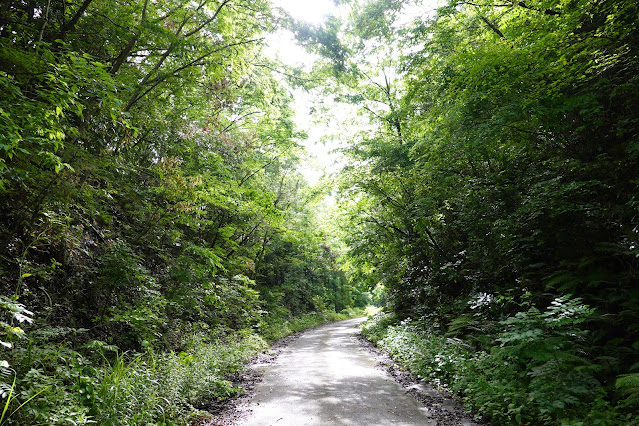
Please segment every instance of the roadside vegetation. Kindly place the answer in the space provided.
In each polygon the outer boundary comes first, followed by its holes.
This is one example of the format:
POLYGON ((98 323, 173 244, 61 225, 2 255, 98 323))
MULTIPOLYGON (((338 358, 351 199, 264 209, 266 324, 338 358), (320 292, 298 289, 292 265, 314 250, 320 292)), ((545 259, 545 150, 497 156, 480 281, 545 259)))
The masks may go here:
POLYGON ((275 28, 276 18, 267 1, 34 1, 4 1, 0 7, 0 362, 0 425, 124 425, 185 424, 210 401, 227 398, 240 391, 229 380, 253 354, 266 348, 267 342, 316 324, 341 317, 346 308, 366 305, 367 295, 347 281, 315 212, 323 190, 309 187, 297 169, 304 153, 300 143, 306 136, 293 125, 292 99, 274 71, 279 67, 261 54, 265 35, 275 28))
POLYGON ((415 375, 431 384, 461 397, 467 409, 477 417, 498 425, 519 424, 603 425, 635 424, 639 419, 624 403, 616 404, 609 400, 598 379, 599 369, 587 353, 586 333, 580 325, 593 312, 578 300, 558 299, 544 313, 533 307, 506 320, 483 325, 492 329, 492 333, 480 332, 461 340, 453 329, 444 333, 437 322, 424 318, 417 320, 406 318, 400 321, 395 314, 381 313, 370 319, 363 327, 362 332, 365 337, 383 349, 415 375), (476 338, 492 344, 479 346, 470 343, 476 338))
POLYGON ((406 0, 345 1, 351 7, 349 17, 328 21, 321 28, 298 24, 297 37, 323 58, 312 75, 323 77, 321 89, 360 112, 361 131, 342 145, 347 164, 338 178, 342 236, 348 248, 343 267, 352 279, 382 290, 387 312, 366 328, 368 335, 419 373, 463 396, 469 409, 495 424, 636 424, 639 407, 639 156, 639 37, 637 1, 617 0, 444 1, 433 11, 431 2, 406 0))
POLYGON ((181 425, 202 421, 211 416, 206 410, 213 402, 223 401, 243 392, 243 388, 233 385, 232 378, 246 369, 246 363, 261 351, 267 350, 272 340, 327 322, 349 318, 348 313, 338 314, 333 311, 324 311, 286 318, 265 318, 274 325, 266 325, 260 335, 249 329, 223 333, 203 327, 182 337, 179 349, 168 351, 159 351, 151 348, 141 351, 121 351, 115 346, 92 340, 83 345, 76 344, 87 331, 45 329, 41 332, 29 333, 27 343, 15 346, 12 360, 20 364, 15 370, 11 387, 4 385, 8 400, 3 417, 3 424, 120 425, 181 425))

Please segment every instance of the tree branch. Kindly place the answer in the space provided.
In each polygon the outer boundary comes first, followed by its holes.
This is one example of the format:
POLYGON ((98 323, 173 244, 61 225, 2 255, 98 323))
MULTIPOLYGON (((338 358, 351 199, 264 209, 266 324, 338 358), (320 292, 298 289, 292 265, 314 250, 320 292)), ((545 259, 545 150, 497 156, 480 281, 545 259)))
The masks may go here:
MULTIPOLYGON (((260 38, 258 39, 246 40, 239 42, 226 45, 206 53, 184 65, 183 65, 168 73, 162 74, 152 79, 149 76, 159 68, 159 64, 156 64, 153 70, 149 72, 138 86, 129 100, 124 110, 129 111, 131 107, 161 83, 173 76, 177 76, 178 73, 190 67, 198 65, 199 62, 211 55, 225 49, 232 47, 251 43, 264 40, 260 38), (142 91, 143 86, 151 83, 151 87, 143 92, 142 91)), ((161 62, 164 62, 168 56, 168 52, 173 46, 172 44, 167 50, 161 59, 161 62)))
POLYGON ((93 0, 84 0, 81 6, 76 12, 71 20, 65 23, 60 30, 58 38, 63 40, 66 36, 66 33, 77 24, 80 18, 82 17, 93 0))
MULTIPOLYGON (((109 71, 111 75, 115 75, 128 57, 138 40, 140 35, 141 29, 138 29, 138 31, 133 33, 134 35, 129 41, 125 47, 120 53, 113 64, 109 71)), ((142 27, 146 18, 147 9, 149 0, 145 0, 145 1, 139 26, 142 27)))
POLYGON ((266 68, 272 71, 286 76, 292 78, 302 81, 308 81, 310 82, 321 81, 323 80, 318 78, 314 79, 309 79, 301 77, 296 76, 292 74, 276 69, 265 64, 253 64, 255 65, 253 66, 266 68))
POLYGON ((502 32, 496 27, 496 25, 491 22, 485 17, 481 15, 479 15, 480 19, 492 30, 501 38, 505 39, 506 38, 502 32))
POLYGON ((246 118, 253 115, 262 113, 262 111, 257 110, 259 111, 252 111, 240 116, 236 119, 231 121, 231 123, 224 128, 223 131, 225 132, 229 130, 234 126, 237 125, 246 118))
MULTIPOLYGON (((194 34, 198 32, 207 25, 215 20, 224 6, 228 4, 231 0, 224 0, 218 7, 215 12, 210 18, 206 20, 199 26, 194 29, 188 33, 186 33, 184 37, 187 38, 194 34)), ((201 7, 204 3, 200 6, 201 7)))

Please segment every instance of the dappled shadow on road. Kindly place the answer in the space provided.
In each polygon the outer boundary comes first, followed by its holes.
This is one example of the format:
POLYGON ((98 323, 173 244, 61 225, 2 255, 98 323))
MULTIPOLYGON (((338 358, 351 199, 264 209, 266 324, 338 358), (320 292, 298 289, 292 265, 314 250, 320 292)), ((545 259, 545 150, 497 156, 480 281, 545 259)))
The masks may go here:
POLYGON ((290 346, 275 365, 268 369, 264 381, 252 406, 255 415, 245 424, 250 425, 327 425, 420 425, 437 424, 427 419, 427 410, 405 394, 398 385, 391 380, 382 372, 374 368, 374 362, 359 349, 359 345, 353 338, 355 321, 347 321, 339 324, 319 328, 303 335, 290 346))
POLYGON ((283 426, 340 425, 363 425, 367 426, 384 425, 474 425, 449 398, 431 388, 426 393, 413 382, 403 381, 404 388, 389 377, 385 371, 379 368, 379 354, 375 355, 370 347, 366 351, 354 336, 359 333, 356 325, 363 320, 349 320, 343 322, 322 326, 304 333, 292 340, 277 359, 258 360, 249 373, 250 378, 254 379, 263 373, 263 380, 255 380, 255 396, 251 399, 245 398, 232 412, 207 425, 283 426))
POLYGON ((244 371, 231 378, 233 384, 244 391, 239 394, 224 401, 211 400, 196 408, 204 411, 203 415, 195 417, 190 424, 193 426, 231 426, 240 424, 243 419, 246 419, 250 412, 247 408, 247 404, 255 396, 255 385, 262 381, 263 371, 265 367, 274 363, 278 357, 289 344, 301 336, 305 332, 301 331, 279 339, 271 345, 267 351, 264 351, 253 357, 244 371))
POLYGON ((355 336, 361 348, 369 354, 376 362, 375 366, 390 376, 406 390, 412 397, 421 402, 428 411, 429 418, 436 420, 438 425, 482 426, 487 424, 475 419, 469 414, 464 411, 461 400, 452 396, 446 392, 436 388, 412 374, 396 362, 387 354, 365 338, 363 334, 359 333, 355 336))

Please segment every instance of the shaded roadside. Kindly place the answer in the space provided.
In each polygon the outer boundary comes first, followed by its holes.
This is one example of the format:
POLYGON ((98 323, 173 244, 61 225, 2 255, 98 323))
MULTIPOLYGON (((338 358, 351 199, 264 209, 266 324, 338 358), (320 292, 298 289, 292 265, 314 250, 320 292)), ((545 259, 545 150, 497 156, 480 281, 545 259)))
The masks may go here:
POLYGON ((417 380, 361 336, 357 327, 358 320, 350 320, 327 325, 280 340, 267 352, 255 357, 247 370, 235 378, 234 384, 245 389, 245 394, 228 401, 207 406, 206 410, 215 414, 214 418, 195 424, 202 425, 240 425, 297 424, 301 425, 332 424, 372 425, 379 424, 430 425, 481 425, 464 413, 459 402, 447 395, 417 380))
POLYGON ((376 362, 376 367, 384 371, 405 389, 407 393, 427 407, 430 417, 440 425, 485 426, 489 424, 475 419, 463 409, 462 402, 457 398, 444 391, 437 389, 411 373, 404 367, 392 359, 388 354, 368 340, 359 332, 355 337, 360 345, 376 362))

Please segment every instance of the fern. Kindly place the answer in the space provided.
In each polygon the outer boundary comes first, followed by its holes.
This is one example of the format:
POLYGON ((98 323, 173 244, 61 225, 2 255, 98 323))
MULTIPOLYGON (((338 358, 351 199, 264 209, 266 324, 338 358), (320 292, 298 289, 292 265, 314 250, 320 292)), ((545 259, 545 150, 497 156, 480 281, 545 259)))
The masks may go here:
POLYGON ((456 337, 460 335, 464 335, 467 331, 467 329, 476 324, 477 322, 472 314, 463 314, 451 321, 448 326, 448 331, 447 335, 452 337, 456 337))
POLYGON ((639 373, 632 373, 630 374, 625 374, 618 376, 615 385, 616 389, 622 393, 622 394, 627 395, 625 399, 621 401, 622 405, 631 407, 634 406, 639 406, 639 373))

